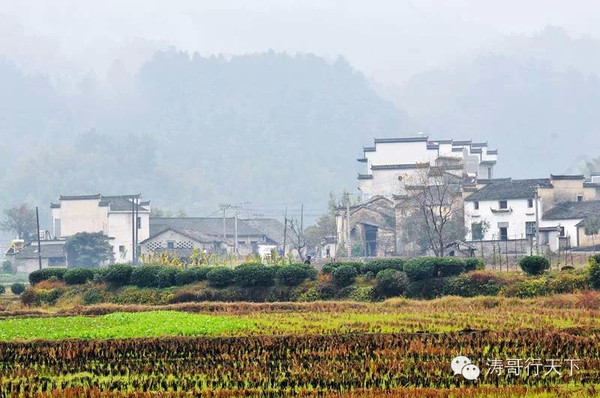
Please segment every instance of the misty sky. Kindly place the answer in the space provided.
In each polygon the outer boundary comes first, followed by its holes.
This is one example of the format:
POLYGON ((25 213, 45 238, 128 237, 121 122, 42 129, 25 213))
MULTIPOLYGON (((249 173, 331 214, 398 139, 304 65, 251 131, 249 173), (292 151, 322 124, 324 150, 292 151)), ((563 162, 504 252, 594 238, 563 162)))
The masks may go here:
POLYGON ((155 50, 172 46, 204 55, 217 54, 231 55, 266 51, 311 52, 330 58, 342 55, 369 77, 381 83, 402 83, 415 73, 451 63, 487 45, 503 35, 529 35, 539 31, 549 24, 564 27, 570 35, 577 37, 589 35, 600 38, 600 2, 589 0, 506 0, 502 1, 474 0, 384 0, 377 1, 255 0, 173 0, 106 0, 99 2, 76 0, 0 0, 0 55, 15 61, 28 70, 41 70, 59 77, 85 73, 92 70, 100 77, 105 75, 115 59, 119 59, 132 74, 155 50))

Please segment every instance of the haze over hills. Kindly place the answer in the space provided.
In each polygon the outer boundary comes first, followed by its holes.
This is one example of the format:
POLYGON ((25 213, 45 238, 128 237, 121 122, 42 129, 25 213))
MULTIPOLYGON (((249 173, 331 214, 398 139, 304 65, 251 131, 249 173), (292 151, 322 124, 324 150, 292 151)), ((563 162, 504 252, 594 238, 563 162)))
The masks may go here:
POLYGON ((375 136, 411 132, 406 117, 389 102, 375 94, 368 81, 342 58, 332 63, 311 55, 291 56, 272 52, 230 58, 206 57, 171 50, 158 53, 133 76, 113 74, 114 87, 101 87, 91 74, 79 84, 79 91, 73 95, 57 92, 47 78, 23 76, 11 63, 2 63, 0 78, 14 87, 15 96, 4 91, 2 102, 3 133, 8 137, 11 150, 1 157, 5 167, 0 182, 3 208, 23 200, 44 205, 61 193, 142 192, 158 206, 200 215, 214 212, 222 202, 281 203, 312 203, 324 208, 330 191, 337 192, 352 187, 356 173, 355 160, 363 143, 375 136))
POLYGON ((228 58, 193 55, 173 49, 158 52, 134 74, 116 59, 106 79, 91 72, 67 90, 56 75, 28 75, 8 60, 0 62, 0 130, 4 144, 0 158, 0 207, 5 208, 24 201, 44 207, 61 193, 106 193, 141 192, 157 206, 196 215, 213 214, 221 202, 248 202, 267 205, 255 211, 265 215, 280 215, 285 203, 304 204, 325 210, 328 193, 355 189, 358 166, 355 160, 363 145, 371 145, 373 137, 405 136, 422 130, 437 138, 470 138, 487 141, 500 150, 498 176, 533 177, 556 173, 578 171, 578 163, 584 158, 595 158, 600 150, 598 105, 600 98, 600 83, 597 76, 600 41, 591 38, 573 39, 560 29, 549 28, 534 36, 509 36, 461 61, 415 75, 402 86, 385 88, 387 99, 375 92, 373 84, 343 58, 331 62, 310 54, 291 55, 269 52, 228 58))

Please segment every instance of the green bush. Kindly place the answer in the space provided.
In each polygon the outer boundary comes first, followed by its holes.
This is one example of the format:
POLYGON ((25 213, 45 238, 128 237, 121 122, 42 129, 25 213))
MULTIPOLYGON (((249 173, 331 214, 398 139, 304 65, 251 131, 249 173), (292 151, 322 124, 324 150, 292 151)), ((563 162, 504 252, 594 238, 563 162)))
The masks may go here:
POLYGON ((0 285, 0 295, 5 293, 6 291, 6 289, 4 285, 0 285))
POLYGON ((600 262, 594 257, 590 259, 588 269, 588 278, 590 286, 591 287, 596 290, 600 290, 600 262))
POLYGON ((133 267, 131 265, 123 264, 110 265, 103 273, 102 280, 105 282, 115 287, 125 286, 131 284, 131 276, 133 271, 133 267))
POLYGON ((277 277, 280 283, 286 286, 291 286, 291 287, 300 285, 304 280, 309 279, 313 279, 316 275, 316 270, 309 265, 301 264, 291 264, 289 265, 285 265, 281 267, 277 270, 277 277))
POLYGON ((513 283, 506 285, 503 290, 503 294, 507 297, 530 298, 547 295, 551 292, 550 291, 546 279, 542 278, 538 278, 536 279, 529 279, 521 281, 517 281, 513 283))
POLYGON ((549 261, 545 257, 539 256, 530 256, 524 257, 519 260, 519 265, 522 270, 526 273, 530 275, 537 275, 541 274, 548 269, 549 269, 550 265, 549 261))
POLYGON ((405 260, 397 258, 383 258, 381 259, 376 259, 368 262, 361 267, 361 273, 364 274, 371 272, 373 275, 377 275, 381 270, 391 269, 399 271, 403 271, 405 260))
POLYGON ((435 258, 429 257, 423 257, 421 258, 416 258, 408 260, 404 265, 404 271, 408 277, 412 281, 416 281, 425 280, 436 276, 436 263, 435 258))
POLYGON ((92 288, 85 292, 82 296, 82 302, 86 305, 91 305, 100 303, 104 301, 104 297, 102 292, 100 289, 96 288, 92 288))
POLYGON ((66 271, 63 277, 64 281, 69 285, 85 284, 88 280, 89 281, 93 280, 94 274, 92 270, 88 268, 74 268, 66 271))
POLYGON ((274 279, 276 270, 272 267, 266 266, 261 263, 245 263, 236 267, 233 272, 234 283, 238 286, 243 287, 266 287, 274 285, 274 279))
POLYGON ((407 287, 405 295, 409 298, 426 299, 432 299, 443 296, 445 293, 446 285, 449 278, 431 278, 423 280, 410 281, 407 287))
POLYGON ((32 286, 40 282, 45 280, 49 280, 50 278, 55 277, 58 281, 63 280, 63 277, 67 270, 68 269, 62 268, 45 268, 41 270, 36 270, 29 274, 29 281, 32 286))
POLYGON ((389 268, 390 269, 384 269, 377 273, 376 278, 376 284, 373 293, 376 298, 385 298, 399 296, 403 294, 406 290, 408 285, 408 278, 406 273, 389 268))
POLYGON ((234 273, 232 269, 227 267, 213 267, 207 274, 207 279, 209 286, 216 287, 220 288, 228 286, 232 284, 234 280, 234 273))
POLYGON ((348 296, 351 300, 355 301, 364 302, 368 302, 372 301, 374 295, 373 290, 375 289, 371 286, 357 286, 352 289, 348 296))
POLYGON ((483 260, 479 258, 464 258, 466 259, 462 259, 463 264, 466 271, 467 272, 479 270, 485 270, 485 264, 483 260))
POLYGON ((505 283, 503 279, 498 275, 492 272, 480 271, 473 271, 468 273, 452 277, 447 282, 445 290, 445 294, 464 297, 487 296, 493 296, 498 295, 505 283))
POLYGON ((16 282, 18 283, 13 283, 10 288, 12 293, 16 295, 20 295, 24 292, 26 288, 24 284, 22 283, 20 283, 16 282))
POLYGON ((332 280, 336 287, 345 287, 353 284, 358 273, 355 267, 351 265, 348 264, 337 267, 332 273, 332 280))
POLYGON ((585 273, 574 271, 569 271, 567 272, 554 273, 547 276, 547 282, 550 292, 554 294, 573 293, 588 289, 588 278, 585 273))
POLYGON ((2 267, 1 268, 0 273, 11 274, 12 272, 12 268, 11 264, 8 260, 4 260, 2 263, 2 267))
POLYGON ((158 287, 158 274, 165 268, 161 266, 149 265, 134 268, 131 274, 131 284, 141 288, 154 287, 158 287))
POLYGON ((446 257, 440 258, 435 258, 435 272, 436 276, 443 277, 449 277, 459 275, 466 272, 465 262, 461 259, 446 257))
POLYGON ((108 267, 95 267, 89 269, 92 271, 93 275, 92 281, 95 283, 103 283, 105 282, 105 278, 104 278, 108 270, 108 267))
POLYGON ((161 288, 165 288, 170 287, 176 285, 177 277, 181 272, 180 270, 174 267, 162 267, 158 270, 157 277, 157 286, 161 288))
POLYGON ((206 280, 208 272, 212 269, 209 267, 204 266, 200 267, 196 267, 187 269, 182 271, 176 275, 176 284, 179 286, 190 284, 206 280))
POLYGON ((328 274, 332 274, 334 270, 340 267, 345 266, 350 266, 356 269, 357 274, 361 272, 361 269, 363 265, 363 263, 359 262, 330 262, 325 264, 324 264, 322 268, 322 272, 328 274))

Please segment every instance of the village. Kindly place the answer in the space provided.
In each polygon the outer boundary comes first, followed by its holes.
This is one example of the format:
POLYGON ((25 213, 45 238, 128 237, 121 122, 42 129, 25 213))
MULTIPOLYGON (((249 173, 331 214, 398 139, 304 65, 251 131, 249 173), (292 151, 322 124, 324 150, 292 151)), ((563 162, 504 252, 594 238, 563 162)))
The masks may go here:
POLYGON ((101 265, 120 263, 140 264, 146 258, 164 253, 186 260, 194 253, 241 258, 253 256, 264 259, 273 255, 290 256, 299 262, 311 258, 316 265, 339 258, 416 257, 420 256, 479 257, 490 267, 516 267, 519 258, 533 254, 542 255, 563 266, 584 259, 599 248, 600 172, 589 175, 551 175, 533 179, 495 178, 494 170, 498 161, 498 151, 489 147, 487 142, 473 142, 469 140, 437 140, 424 134, 407 137, 375 139, 373 145, 363 148, 363 156, 357 159, 362 169, 357 178, 358 187, 335 206, 335 214, 330 214, 336 228, 323 231, 311 242, 303 237, 304 229, 286 218, 242 218, 234 206, 222 206, 222 217, 168 217, 153 213, 151 201, 139 194, 108 196, 102 194, 62 195, 50 205, 51 230, 39 230, 39 236, 29 240, 14 238, 4 255, 14 273, 29 273, 41 268, 70 266, 65 247, 68 238, 80 233, 100 233, 106 236, 113 252, 101 265))

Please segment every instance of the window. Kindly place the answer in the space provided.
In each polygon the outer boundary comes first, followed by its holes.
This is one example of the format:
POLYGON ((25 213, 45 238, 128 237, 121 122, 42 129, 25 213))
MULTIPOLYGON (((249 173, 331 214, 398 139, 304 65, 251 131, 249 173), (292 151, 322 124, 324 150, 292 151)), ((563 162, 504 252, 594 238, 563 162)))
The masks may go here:
POLYGON ((526 222, 525 225, 526 233, 526 237, 528 238, 532 238, 536 236, 536 222, 526 222))
POLYGON ((561 226, 560 229, 560 237, 565 237, 565 227, 561 226))
POLYGON ((137 219, 137 229, 141 229, 142 227, 142 221, 141 217, 138 216, 137 219))
POLYGON ((120 245, 119 247, 119 251, 120 253, 124 253, 125 251, 126 250, 124 245, 120 245))
POLYGON ((475 201, 474 204, 474 208, 475 210, 479 210, 479 201, 475 201))
POLYGON ((577 202, 582 202, 583 200, 583 196, 579 195, 578 197, 577 195, 577 202))
POLYGON ((508 240, 508 228, 506 227, 499 227, 499 231, 500 239, 501 240, 505 241, 508 240))
POLYGON ((528 208, 533 208, 534 204, 533 199, 528 199, 528 208))
POLYGON ((490 181, 492 178, 492 168, 490 167, 488 167, 487 172, 487 177, 490 181))
POLYGON ((482 223, 472 223, 471 228, 472 236, 472 240, 475 241, 483 240, 483 227, 482 223))
POLYGON ((502 200, 500 201, 499 202, 499 208, 502 209, 508 209, 508 205, 506 200, 502 200))
POLYGON ((175 243, 172 241, 168 241, 167 244, 167 249, 174 249, 175 247, 175 243))

